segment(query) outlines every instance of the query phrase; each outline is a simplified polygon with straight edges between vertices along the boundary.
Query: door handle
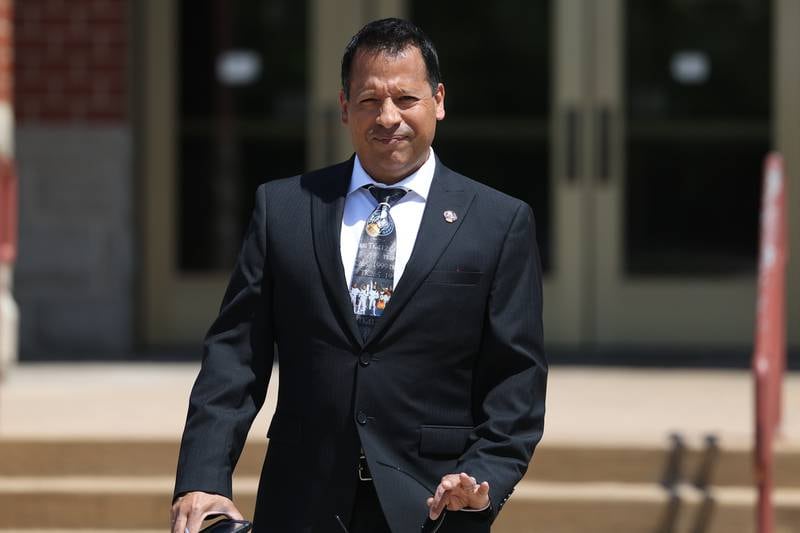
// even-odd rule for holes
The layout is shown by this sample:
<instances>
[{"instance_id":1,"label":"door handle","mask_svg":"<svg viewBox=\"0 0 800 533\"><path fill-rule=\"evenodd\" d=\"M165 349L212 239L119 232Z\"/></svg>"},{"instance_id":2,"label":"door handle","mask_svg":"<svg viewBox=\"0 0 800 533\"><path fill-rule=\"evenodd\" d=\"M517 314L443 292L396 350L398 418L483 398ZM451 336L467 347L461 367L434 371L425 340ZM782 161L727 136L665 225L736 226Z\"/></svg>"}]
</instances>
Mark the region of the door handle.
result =
<instances>
[{"instance_id":1,"label":"door handle","mask_svg":"<svg viewBox=\"0 0 800 533\"><path fill-rule=\"evenodd\" d=\"M565 111L564 120L565 142L565 163L564 161L565 176L568 183L575 183L578 179L580 171L579 164L579 146L580 118L578 112L574 107L570 107Z\"/></svg>"},{"instance_id":2,"label":"door handle","mask_svg":"<svg viewBox=\"0 0 800 533\"><path fill-rule=\"evenodd\" d=\"M606 184L610 181L611 169L611 143L610 139L611 133L611 113L608 106L603 106L597 112L596 117L597 135L598 137L596 159L596 173L597 178L601 184Z\"/></svg>"}]
</instances>

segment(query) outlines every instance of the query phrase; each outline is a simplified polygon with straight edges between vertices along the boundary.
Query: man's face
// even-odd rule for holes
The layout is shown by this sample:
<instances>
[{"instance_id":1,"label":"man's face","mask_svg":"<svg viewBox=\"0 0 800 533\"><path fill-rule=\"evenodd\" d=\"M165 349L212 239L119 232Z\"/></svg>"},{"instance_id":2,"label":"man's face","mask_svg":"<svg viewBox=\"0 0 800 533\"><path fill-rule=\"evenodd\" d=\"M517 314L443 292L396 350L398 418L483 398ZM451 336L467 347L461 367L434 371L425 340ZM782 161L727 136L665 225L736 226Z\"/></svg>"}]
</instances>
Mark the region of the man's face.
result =
<instances>
[{"instance_id":1,"label":"man's face","mask_svg":"<svg viewBox=\"0 0 800 533\"><path fill-rule=\"evenodd\" d=\"M424 61L418 48L411 46L395 55L380 52L358 51L353 60L350 79L349 99L345 98L344 91L340 91L340 103L343 123L349 128L353 145L365 171L378 182L395 183L417 170L426 160L435 134L436 122L444 118L444 86L440 83L432 95Z\"/></svg>"}]
</instances>

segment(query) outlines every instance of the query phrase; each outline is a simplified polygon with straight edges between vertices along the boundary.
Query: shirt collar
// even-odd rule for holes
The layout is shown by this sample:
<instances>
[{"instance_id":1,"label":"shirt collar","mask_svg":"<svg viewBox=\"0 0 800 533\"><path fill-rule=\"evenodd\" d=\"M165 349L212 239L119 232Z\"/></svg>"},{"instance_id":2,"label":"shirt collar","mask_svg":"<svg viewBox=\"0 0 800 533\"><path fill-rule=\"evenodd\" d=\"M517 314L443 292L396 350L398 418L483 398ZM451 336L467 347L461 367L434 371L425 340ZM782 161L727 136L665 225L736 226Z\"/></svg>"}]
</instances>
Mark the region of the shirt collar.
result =
<instances>
[{"instance_id":1,"label":"shirt collar","mask_svg":"<svg viewBox=\"0 0 800 533\"><path fill-rule=\"evenodd\" d=\"M431 185L436 165L435 156L432 148L429 148L429 154L428 158L422 166L416 171L402 180L391 186L398 187L414 192L425 200L427 200ZM386 187L386 185L375 181L363 168L357 155L356 154L349 188L348 189L348 195L361 188L366 185L376 185L380 187Z\"/></svg>"}]
</instances>

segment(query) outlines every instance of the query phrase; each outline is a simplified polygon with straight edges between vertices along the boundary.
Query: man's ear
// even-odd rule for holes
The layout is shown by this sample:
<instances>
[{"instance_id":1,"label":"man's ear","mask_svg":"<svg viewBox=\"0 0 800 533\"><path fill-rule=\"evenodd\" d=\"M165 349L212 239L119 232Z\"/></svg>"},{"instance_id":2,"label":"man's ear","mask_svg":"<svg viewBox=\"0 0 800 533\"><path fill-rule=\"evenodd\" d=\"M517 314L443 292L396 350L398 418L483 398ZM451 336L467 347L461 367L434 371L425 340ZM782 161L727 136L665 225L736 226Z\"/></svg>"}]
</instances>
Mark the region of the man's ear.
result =
<instances>
[{"instance_id":1,"label":"man's ear","mask_svg":"<svg viewBox=\"0 0 800 533\"><path fill-rule=\"evenodd\" d=\"M443 120L445 117L445 108L444 104L445 96L445 89L443 84L439 83L436 91L434 94L434 99L436 103L436 120Z\"/></svg>"},{"instance_id":2,"label":"man's ear","mask_svg":"<svg viewBox=\"0 0 800 533\"><path fill-rule=\"evenodd\" d=\"M340 89L339 96L339 102L341 114L341 120L343 124L348 124L348 102L344 92L344 90Z\"/></svg>"}]
</instances>

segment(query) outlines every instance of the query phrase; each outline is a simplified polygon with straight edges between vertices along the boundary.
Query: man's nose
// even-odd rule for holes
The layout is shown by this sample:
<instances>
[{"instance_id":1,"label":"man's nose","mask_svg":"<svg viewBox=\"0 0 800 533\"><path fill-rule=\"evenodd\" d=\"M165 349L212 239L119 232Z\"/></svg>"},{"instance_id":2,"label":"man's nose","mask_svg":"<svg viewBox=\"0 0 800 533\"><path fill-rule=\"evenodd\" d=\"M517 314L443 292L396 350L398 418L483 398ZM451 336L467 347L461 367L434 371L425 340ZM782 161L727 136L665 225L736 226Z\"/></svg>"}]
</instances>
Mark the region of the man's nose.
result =
<instances>
[{"instance_id":1,"label":"man's nose","mask_svg":"<svg viewBox=\"0 0 800 533\"><path fill-rule=\"evenodd\" d=\"M395 126L401 122L399 110L391 98L386 98L381 105L377 119L377 123L385 128L390 128Z\"/></svg>"}]
</instances>

